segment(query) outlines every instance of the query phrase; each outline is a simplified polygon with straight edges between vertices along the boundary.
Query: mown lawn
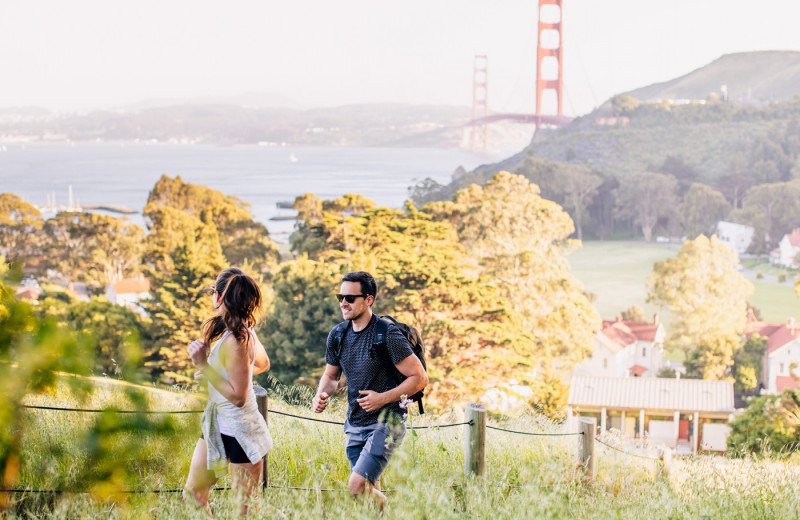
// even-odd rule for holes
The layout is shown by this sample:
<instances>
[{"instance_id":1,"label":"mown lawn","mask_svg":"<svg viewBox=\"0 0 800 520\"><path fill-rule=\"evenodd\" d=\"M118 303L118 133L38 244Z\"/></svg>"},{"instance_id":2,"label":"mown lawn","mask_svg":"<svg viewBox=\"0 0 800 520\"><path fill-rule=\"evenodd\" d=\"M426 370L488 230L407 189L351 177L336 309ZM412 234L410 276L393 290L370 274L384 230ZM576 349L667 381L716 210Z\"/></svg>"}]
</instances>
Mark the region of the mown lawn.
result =
<instances>
[{"instance_id":1,"label":"mown lawn","mask_svg":"<svg viewBox=\"0 0 800 520\"><path fill-rule=\"evenodd\" d=\"M655 313L659 313L659 319L667 325L669 321L669 311L645 302L647 294L646 281L652 271L654 262L678 255L679 244L650 244L638 242L607 242L593 241L584 243L582 248L574 252L568 257L574 274L583 284L585 289L596 296L595 307L604 319L611 319L632 305L637 305L643 308L648 319ZM779 284L757 279L753 281L756 290L750 301L761 311L763 321L782 322L791 316L800 319L800 300L794 292L791 284Z\"/></svg>"}]
</instances>

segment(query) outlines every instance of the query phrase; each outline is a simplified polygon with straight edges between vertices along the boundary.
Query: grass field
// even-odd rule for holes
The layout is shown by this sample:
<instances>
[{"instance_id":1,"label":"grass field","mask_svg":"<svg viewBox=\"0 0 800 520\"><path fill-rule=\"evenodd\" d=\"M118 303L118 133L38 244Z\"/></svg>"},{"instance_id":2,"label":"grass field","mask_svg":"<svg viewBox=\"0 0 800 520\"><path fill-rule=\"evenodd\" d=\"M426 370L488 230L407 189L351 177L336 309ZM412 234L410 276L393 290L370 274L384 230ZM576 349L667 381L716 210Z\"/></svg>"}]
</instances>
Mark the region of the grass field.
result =
<instances>
[{"instance_id":1,"label":"grass field","mask_svg":"<svg viewBox=\"0 0 800 520\"><path fill-rule=\"evenodd\" d=\"M596 296L595 307L604 319L611 319L632 305L638 305L644 309L646 317L650 318L654 313L658 313L660 319L668 327L669 319L668 309L645 303L647 292L645 283L652 270L654 262L678 255L678 246L674 244L652 244L632 242L597 242L584 242L583 247L568 256L574 275L582 282L585 289ZM800 319L800 300L794 292L791 283L780 284L765 280L754 279L755 292L750 301L760 310L765 321L782 322L791 316ZM744 262L745 267L756 264Z\"/></svg>"},{"instance_id":2,"label":"grass field","mask_svg":"<svg viewBox=\"0 0 800 520\"><path fill-rule=\"evenodd\" d=\"M583 484L575 464L576 437L533 437L492 430L486 432L486 475L484 479L465 478L463 471L464 426L410 432L381 480L390 502L385 518L423 519L546 518L796 518L800 505L800 465L790 461L733 460L717 456L697 456L674 461L672 472L666 476L660 463L597 445L595 481L590 485ZM95 421L120 422L111 415L101 418L94 414L25 409L26 419L22 444L24 451L19 489L83 489L89 493L39 494L16 494L5 518L102 518L106 520L121 518L205 518L204 514L183 504L178 493L122 493L118 491L179 489L183 484L199 429L197 415L175 416L172 432L134 435L122 429L104 442L104 458L97 455L99 447L85 441L85 430ZM353 501L345 489L349 470L344 453L343 427L272 414L269 421L275 444L269 460L270 487L254 506L253 518L377 518L376 512L362 503ZM102 385L89 400L77 401L59 393L27 399L28 404L89 408L111 404L124 408L130 406L113 385ZM504 422L492 417L488 423L517 431L560 433L564 427L531 414ZM161 392L149 399L153 409L193 409L199 406L197 393ZM236 518L230 491L213 491L211 503L216 518ZM445 415L414 417L415 425L456 423L464 420L459 409ZM269 408L312 417L308 406L292 406L273 398ZM322 418L342 422L345 413L341 402ZM81 487L77 479L105 474L104 483ZM225 488L229 483L225 478L219 484Z\"/></svg>"}]
</instances>

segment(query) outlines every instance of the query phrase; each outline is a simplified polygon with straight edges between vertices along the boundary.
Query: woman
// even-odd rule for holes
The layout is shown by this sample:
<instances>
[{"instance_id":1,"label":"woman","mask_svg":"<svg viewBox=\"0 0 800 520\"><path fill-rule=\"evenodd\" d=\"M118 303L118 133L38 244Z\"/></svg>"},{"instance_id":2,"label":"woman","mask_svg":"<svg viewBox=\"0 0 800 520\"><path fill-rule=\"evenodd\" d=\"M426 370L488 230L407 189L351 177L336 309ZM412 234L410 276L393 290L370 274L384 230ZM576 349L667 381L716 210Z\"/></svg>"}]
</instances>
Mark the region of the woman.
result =
<instances>
[{"instance_id":1,"label":"woman","mask_svg":"<svg viewBox=\"0 0 800 520\"><path fill-rule=\"evenodd\" d=\"M196 445L183 495L186 501L190 495L199 507L203 507L211 514L208 503L209 491L220 476L224 475L230 462L233 490L242 501L242 514L246 513L248 500L257 488L262 470L262 459L272 446L272 440L265 421L258 409L252 386L252 375L268 371L270 364L266 351L254 332L255 318L254 314L262 302L260 289L254 280L238 268L229 268L222 272L211 289L216 315L202 324L203 338L192 342L187 349L193 363L199 369L195 379L208 381L208 404L201 420L202 434Z\"/></svg>"}]
</instances>

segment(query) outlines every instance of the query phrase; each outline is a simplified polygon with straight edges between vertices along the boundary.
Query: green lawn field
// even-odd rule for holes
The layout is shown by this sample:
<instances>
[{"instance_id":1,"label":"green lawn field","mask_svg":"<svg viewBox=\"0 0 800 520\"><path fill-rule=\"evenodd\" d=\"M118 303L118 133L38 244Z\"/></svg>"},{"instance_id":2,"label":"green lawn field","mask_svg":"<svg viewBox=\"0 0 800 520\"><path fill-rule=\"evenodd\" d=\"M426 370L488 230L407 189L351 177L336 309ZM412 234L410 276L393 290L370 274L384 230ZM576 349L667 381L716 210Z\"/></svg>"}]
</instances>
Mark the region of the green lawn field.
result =
<instances>
[{"instance_id":1,"label":"green lawn field","mask_svg":"<svg viewBox=\"0 0 800 520\"><path fill-rule=\"evenodd\" d=\"M632 305L637 305L643 308L648 318L657 312L661 321L668 325L669 319L669 310L645 303L647 292L646 281L652 270L654 262L676 256L679 246L675 244L652 244L637 242L606 242L594 241L584 243L582 248L570 254L568 258L575 275L582 283L585 289L596 296L595 307L604 319L611 319ZM752 280L756 290L750 301L761 311L763 321L781 322L792 316L800 320L800 299L795 295L791 283L779 284L764 280Z\"/></svg>"}]
</instances>

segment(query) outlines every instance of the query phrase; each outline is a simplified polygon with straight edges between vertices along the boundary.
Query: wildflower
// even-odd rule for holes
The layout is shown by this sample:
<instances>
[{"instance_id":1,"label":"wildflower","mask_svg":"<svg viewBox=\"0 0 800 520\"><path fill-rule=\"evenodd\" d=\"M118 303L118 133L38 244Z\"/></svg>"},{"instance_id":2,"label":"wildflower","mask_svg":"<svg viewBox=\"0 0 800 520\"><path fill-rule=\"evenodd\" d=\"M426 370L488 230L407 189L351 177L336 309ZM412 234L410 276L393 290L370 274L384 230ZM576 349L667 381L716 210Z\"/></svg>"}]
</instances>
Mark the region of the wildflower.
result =
<instances>
[{"instance_id":1,"label":"wildflower","mask_svg":"<svg viewBox=\"0 0 800 520\"><path fill-rule=\"evenodd\" d=\"M403 394L399 403L400 408L405 409L407 408L410 403L412 403L412 400L408 398L407 394Z\"/></svg>"}]
</instances>

